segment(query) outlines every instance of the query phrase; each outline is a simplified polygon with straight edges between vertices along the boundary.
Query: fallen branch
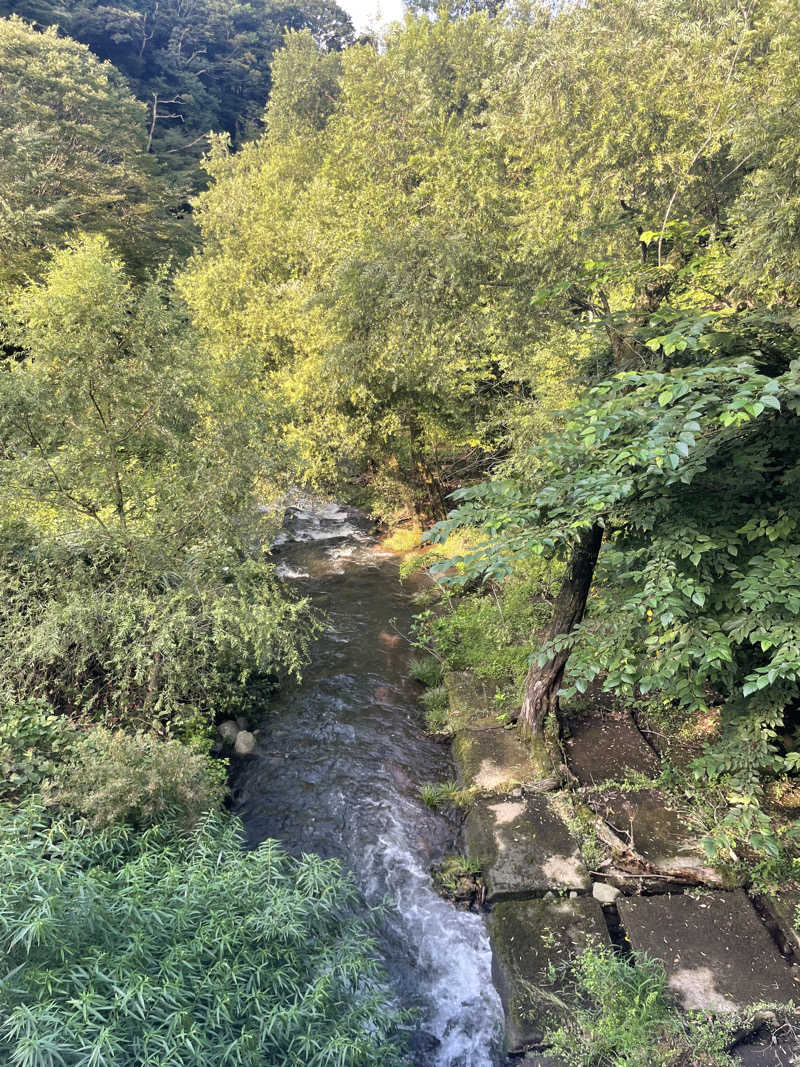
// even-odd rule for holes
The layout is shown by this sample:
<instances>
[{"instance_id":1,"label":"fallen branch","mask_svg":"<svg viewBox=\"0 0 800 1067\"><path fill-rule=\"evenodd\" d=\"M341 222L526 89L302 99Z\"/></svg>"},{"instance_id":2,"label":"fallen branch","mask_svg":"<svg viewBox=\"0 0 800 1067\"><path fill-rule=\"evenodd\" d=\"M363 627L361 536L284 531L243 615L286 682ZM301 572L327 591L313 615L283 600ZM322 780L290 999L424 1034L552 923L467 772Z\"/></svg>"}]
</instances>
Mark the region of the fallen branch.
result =
<instances>
[{"instance_id":1,"label":"fallen branch","mask_svg":"<svg viewBox=\"0 0 800 1067\"><path fill-rule=\"evenodd\" d=\"M704 866L659 866L649 862L629 844L616 834L606 822L598 816L595 820L595 828L598 838L611 849L614 864L627 874L663 878L689 885L707 885L719 888L725 886L722 877L713 868Z\"/></svg>"}]
</instances>

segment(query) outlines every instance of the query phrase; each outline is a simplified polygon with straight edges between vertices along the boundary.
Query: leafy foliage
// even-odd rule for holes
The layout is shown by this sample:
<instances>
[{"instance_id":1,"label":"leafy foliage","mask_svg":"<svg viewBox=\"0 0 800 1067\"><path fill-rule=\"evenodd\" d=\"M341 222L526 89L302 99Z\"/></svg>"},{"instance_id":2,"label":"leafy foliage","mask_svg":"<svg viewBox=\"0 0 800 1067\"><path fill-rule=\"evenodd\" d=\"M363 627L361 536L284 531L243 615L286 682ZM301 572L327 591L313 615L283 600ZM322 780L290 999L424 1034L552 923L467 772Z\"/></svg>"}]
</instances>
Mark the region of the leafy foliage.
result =
<instances>
[{"instance_id":1,"label":"leafy foliage","mask_svg":"<svg viewBox=\"0 0 800 1067\"><path fill-rule=\"evenodd\" d=\"M702 1013L682 1013L671 997L662 963L637 953L630 961L608 950L589 948L574 961L571 974L575 997L568 1022L561 1028L546 1035L553 1051L574 1067L670 1067L677 1064L691 1064L695 1067L726 1067L733 1062L727 1052L735 1027L722 1021L711 1022Z\"/></svg>"},{"instance_id":2,"label":"leafy foliage","mask_svg":"<svg viewBox=\"0 0 800 1067\"><path fill-rule=\"evenodd\" d=\"M691 712L705 711L713 701L725 703L722 743L698 765L698 772L725 777L734 793L753 793L763 772L794 767L794 755L782 759L775 737L786 705L794 698L800 669L797 638L798 547L794 519L797 485L796 421L800 399L796 335L784 315L703 316L702 328L691 335L692 362L620 374L590 389L559 435L542 445L534 457L540 480L533 491L523 484L493 483L461 492L462 505L438 534L444 538L453 525L483 523L491 538L461 562L491 574L505 574L514 558L562 554L585 526L598 522L606 528L606 548L599 563L600 594L582 623L538 652L542 663L554 647L570 649L570 688L584 692L593 678L602 675L604 687L635 699L636 693L660 690ZM648 342L663 353L669 336L662 333ZM763 844L762 827L753 826L752 843Z\"/></svg>"},{"instance_id":3,"label":"leafy foliage","mask_svg":"<svg viewBox=\"0 0 800 1067\"><path fill-rule=\"evenodd\" d=\"M13 817L4 812L0 826L3 897L0 907L0 946L5 955L0 995L0 1052L5 1062L21 1067L88 1063L118 1067L124 1064L259 1065L266 1062L353 1066L400 1063L392 1036L398 1019L388 1004L376 951L355 890L336 862L308 856L292 860L273 840L245 852L237 822L222 814L209 817L187 838L158 825L138 836L123 828L92 835L79 823L46 825L34 806Z\"/></svg>"},{"instance_id":4,"label":"leafy foliage","mask_svg":"<svg viewBox=\"0 0 800 1067\"><path fill-rule=\"evenodd\" d=\"M191 729L196 719L238 710L242 689L250 680L273 672L281 665L298 673L304 658L304 634L309 634L307 604L287 598L276 584L270 566L257 560L238 561L234 553L209 545L205 556L169 560L162 572L151 559L151 571L126 569L123 561L103 554L102 546L84 542L79 547L19 546L3 557L1 618L6 642L0 681L9 691L49 699L64 710L77 710L146 728L160 724L178 730Z\"/></svg>"},{"instance_id":5,"label":"leafy foliage","mask_svg":"<svg viewBox=\"0 0 800 1067\"><path fill-rule=\"evenodd\" d=\"M462 594L445 584L443 598L438 606L418 613L414 626L415 641L424 648L433 648L449 670L470 670L478 677L506 684L517 695L535 644L535 633L547 619L550 611L548 596L554 568L535 559L501 581L486 583L477 590ZM464 577L451 577L456 586Z\"/></svg>"},{"instance_id":6,"label":"leafy foliage","mask_svg":"<svg viewBox=\"0 0 800 1067\"><path fill-rule=\"evenodd\" d=\"M59 763L69 755L75 742L77 732L73 723L58 714L43 700L32 699L20 700L0 699L0 800L5 801L17 798L40 788L45 780L51 777Z\"/></svg>"},{"instance_id":7,"label":"leafy foliage","mask_svg":"<svg viewBox=\"0 0 800 1067\"><path fill-rule=\"evenodd\" d=\"M7 518L0 544L3 627L7 646L0 673L3 688L21 697L38 695L68 709L82 708L146 726L172 719L184 724L225 709L249 679L284 668L299 671L309 630L307 604L284 596L257 542L268 535L255 502L256 476L264 470L263 451L249 435L253 421L240 421L217 388L237 374L237 366L211 367L159 280L135 289L101 238L88 238L55 255L43 284L26 287L12 301L7 337L26 354L0 373L1 493Z\"/></svg>"}]
</instances>

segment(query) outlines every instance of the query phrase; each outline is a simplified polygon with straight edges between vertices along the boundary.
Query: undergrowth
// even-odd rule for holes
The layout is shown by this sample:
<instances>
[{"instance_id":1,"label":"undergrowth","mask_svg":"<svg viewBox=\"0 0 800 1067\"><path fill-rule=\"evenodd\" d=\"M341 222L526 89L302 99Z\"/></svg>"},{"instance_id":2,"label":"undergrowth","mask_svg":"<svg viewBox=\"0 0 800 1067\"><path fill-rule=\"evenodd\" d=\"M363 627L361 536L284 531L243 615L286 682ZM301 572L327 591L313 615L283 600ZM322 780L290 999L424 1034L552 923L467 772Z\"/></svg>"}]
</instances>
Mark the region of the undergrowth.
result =
<instances>
[{"instance_id":1,"label":"undergrowth","mask_svg":"<svg viewBox=\"0 0 800 1067\"><path fill-rule=\"evenodd\" d=\"M426 806L432 809L447 807L457 807L468 808L472 802L474 794L472 789L460 787L456 781L452 780L442 783L424 783L419 790L421 798Z\"/></svg>"},{"instance_id":2,"label":"undergrowth","mask_svg":"<svg viewBox=\"0 0 800 1067\"><path fill-rule=\"evenodd\" d=\"M706 1014L681 1011L670 992L662 963L637 952L628 960L604 948L588 948L573 961L567 976L566 992L570 1007L561 1026L544 1035L552 1052L572 1067L729 1067L733 1062L728 1052L736 1026L734 1021L713 1020Z\"/></svg>"},{"instance_id":3,"label":"undergrowth","mask_svg":"<svg viewBox=\"0 0 800 1067\"><path fill-rule=\"evenodd\" d=\"M62 1067L66 1065L164 1067L261 1067L265 1064L303 1064L307 1067L393 1067L403 1062L394 1036L402 1019L391 1005L368 918L354 885L337 862L307 855L295 860L270 839L254 850L246 850L238 821L222 813L207 817L191 835L175 835L172 826L158 826L138 834L125 827L92 833L83 821L48 824L41 810L31 804L15 816L0 810L0 878L3 890L0 948L13 979L0 983L0 1062L18 1067Z\"/></svg>"}]
</instances>

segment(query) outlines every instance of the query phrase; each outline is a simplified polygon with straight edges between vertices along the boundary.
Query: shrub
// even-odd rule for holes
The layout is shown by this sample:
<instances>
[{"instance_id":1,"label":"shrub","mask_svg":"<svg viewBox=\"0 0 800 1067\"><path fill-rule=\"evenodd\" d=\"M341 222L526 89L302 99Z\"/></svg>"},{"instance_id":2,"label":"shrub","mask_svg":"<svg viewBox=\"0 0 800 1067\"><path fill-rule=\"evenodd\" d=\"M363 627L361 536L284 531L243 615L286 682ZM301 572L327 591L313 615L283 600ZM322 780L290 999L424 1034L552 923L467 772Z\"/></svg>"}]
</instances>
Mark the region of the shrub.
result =
<instances>
[{"instance_id":1,"label":"shrub","mask_svg":"<svg viewBox=\"0 0 800 1067\"><path fill-rule=\"evenodd\" d=\"M46 778L52 775L58 762L74 746L75 728L62 717L56 714L50 705L40 699L17 700L0 698L0 799L18 798L38 788Z\"/></svg>"},{"instance_id":2,"label":"shrub","mask_svg":"<svg viewBox=\"0 0 800 1067\"><path fill-rule=\"evenodd\" d=\"M433 733L442 733L449 732L449 695L446 687L441 685L428 689L422 694L420 699L425 709L425 721L427 730Z\"/></svg>"},{"instance_id":3,"label":"shrub","mask_svg":"<svg viewBox=\"0 0 800 1067\"><path fill-rule=\"evenodd\" d=\"M0 626L4 635L4 655L0 661L0 687L46 700L72 715L77 711L149 728L155 723L173 723L178 730L200 710L210 719L239 707L243 688L250 680L283 668L296 673L303 662L311 625L306 602L288 599L273 578L272 568L258 559L239 559L233 551L218 544L199 545L194 555L144 559L138 570L100 544L86 542L77 547L42 540L15 546L0 554Z\"/></svg>"},{"instance_id":4,"label":"shrub","mask_svg":"<svg viewBox=\"0 0 800 1067\"><path fill-rule=\"evenodd\" d=\"M571 983L574 988L569 1019L561 1028L544 1036L552 1051L573 1067L709 1067L725 1067L733 1062L725 1050L732 1040L733 1024L710 1023L707 1015L681 1012L669 992L662 963L637 952L628 960L607 949L589 948L576 958L571 968Z\"/></svg>"},{"instance_id":5,"label":"shrub","mask_svg":"<svg viewBox=\"0 0 800 1067\"><path fill-rule=\"evenodd\" d=\"M0 878L3 888L0 952L6 953L5 971L14 978L0 983L0 1061L22 1067L69 1065L160 1067L262 1067L266 1064L302 1064L308 1067L385 1067L401 1062L393 1037L398 1018L388 1005L382 973L356 890L337 862L312 856L292 859L273 840L246 852L238 822L220 813L207 817L190 836L176 837L169 827L158 826L138 835L125 827L93 833L80 823L41 826L41 811L30 805L21 815L0 817Z\"/></svg>"},{"instance_id":6,"label":"shrub","mask_svg":"<svg viewBox=\"0 0 800 1067\"><path fill-rule=\"evenodd\" d=\"M450 806L467 808L471 805L473 798L473 791L468 788L461 788L454 779L443 783L424 783L419 790L420 796L427 808L436 809Z\"/></svg>"},{"instance_id":7,"label":"shrub","mask_svg":"<svg viewBox=\"0 0 800 1067\"><path fill-rule=\"evenodd\" d=\"M413 633L417 647L435 651L447 669L456 671L469 670L481 678L512 683L512 689L522 682L535 647L533 634L549 620L551 608L548 598L553 575L545 562L536 559L515 575L497 583L490 583L473 592L459 594L448 587L439 610L425 609L416 616Z\"/></svg>"},{"instance_id":8,"label":"shrub","mask_svg":"<svg viewBox=\"0 0 800 1067\"><path fill-rule=\"evenodd\" d=\"M225 765L196 749L175 740L164 741L151 734L127 734L120 730L112 732L102 728L95 728L78 742L73 760L57 772L49 797L53 803L85 816L92 827L97 828L126 823L141 828L168 819L184 826L192 826L202 814L219 807L224 795Z\"/></svg>"}]
</instances>

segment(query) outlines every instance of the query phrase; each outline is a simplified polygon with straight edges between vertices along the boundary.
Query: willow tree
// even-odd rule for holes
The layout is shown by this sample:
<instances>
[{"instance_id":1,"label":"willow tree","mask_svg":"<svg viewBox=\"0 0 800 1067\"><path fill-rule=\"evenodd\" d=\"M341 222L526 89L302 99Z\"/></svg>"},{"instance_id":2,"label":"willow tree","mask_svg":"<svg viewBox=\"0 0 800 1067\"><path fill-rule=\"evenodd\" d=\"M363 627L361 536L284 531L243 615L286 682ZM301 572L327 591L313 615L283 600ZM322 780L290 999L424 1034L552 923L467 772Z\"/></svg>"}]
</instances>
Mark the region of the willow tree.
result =
<instances>
[{"instance_id":1,"label":"willow tree","mask_svg":"<svg viewBox=\"0 0 800 1067\"><path fill-rule=\"evenodd\" d=\"M463 20L409 19L392 33L382 54L367 46L351 48L340 57L316 56L309 38L293 37L277 62L265 138L233 158L218 152L210 165L216 182L199 203L197 215L207 244L182 283L187 299L218 352L246 347L261 358L267 389L284 398L287 410L281 431L298 456L297 477L353 494L366 483L372 502L384 511L410 501L423 516L442 516L448 491L484 468L506 444L510 413L536 390L540 412L550 396L566 401L565 370L552 350L541 359L533 350L535 324L516 330L530 304L530 275L515 254L520 202L517 182L507 174L502 143L491 135L492 85L500 85L508 65L508 30L478 14Z\"/></svg>"},{"instance_id":2,"label":"willow tree","mask_svg":"<svg viewBox=\"0 0 800 1067\"><path fill-rule=\"evenodd\" d=\"M211 361L159 275L144 286L135 285L103 237L80 238L54 255L41 282L19 288L2 308L6 325L0 336L17 351L0 372L0 616L6 647L0 670L0 698L45 698L66 712L104 713L142 725L182 730L242 701L242 687L251 677L300 666L308 632L305 604L285 595L258 544L270 537L256 501L267 448L255 432L252 413L242 421L239 409L259 408L258 397L249 402L246 377L235 363L223 368Z\"/></svg>"},{"instance_id":3,"label":"willow tree","mask_svg":"<svg viewBox=\"0 0 800 1067\"><path fill-rule=\"evenodd\" d=\"M121 75L109 64L99 62L85 46L58 36L55 29L41 33L18 17L0 20L0 237L4 253L0 265L0 289L36 274L46 259L47 247L61 243L73 230L105 234L138 270L181 249L182 229L166 211L166 189L145 149L142 106L134 99Z\"/></svg>"}]
</instances>

